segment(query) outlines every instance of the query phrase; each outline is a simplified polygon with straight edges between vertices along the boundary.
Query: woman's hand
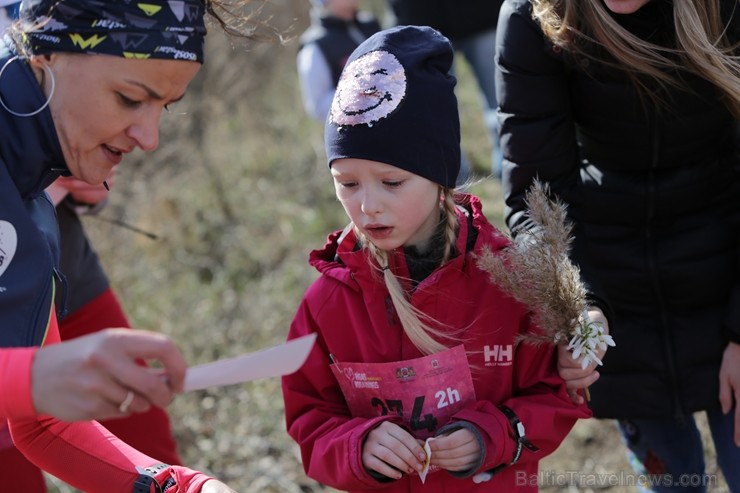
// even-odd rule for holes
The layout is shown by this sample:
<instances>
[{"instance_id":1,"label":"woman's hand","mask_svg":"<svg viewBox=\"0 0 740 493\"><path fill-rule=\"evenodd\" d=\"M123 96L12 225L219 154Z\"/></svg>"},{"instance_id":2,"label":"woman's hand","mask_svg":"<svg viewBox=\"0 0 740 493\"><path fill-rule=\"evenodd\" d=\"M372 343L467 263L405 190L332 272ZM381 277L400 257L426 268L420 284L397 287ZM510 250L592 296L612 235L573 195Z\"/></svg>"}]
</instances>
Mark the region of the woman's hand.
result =
<instances>
[{"instance_id":1,"label":"woman's hand","mask_svg":"<svg viewBox=\"0 0 740 493\"><path fill-rule=\"evenodd\" d=\"M464 428L462 428L451 433L436 437L428 443L431 451L431 464L449 471L465 471L470 469L478 463L480 457L481 451L480 445L471 431Z\"/></svg>"},{"instance_id":2,"label":"woman's hand","mask_svg":"<svg viewBox=\"0 0 740 493\"><path fill-rule=\"evenodd\" d=\"M36 352L32 367L32 395L36 411L40 414L48 414L64 421L118 418L133 413L146 412L152 404L163 408L170 403L175 393L181 391L187 366L182 354L170 339L158 333L125 329L109 329L64 342L43 347ZM158 371L137 364L136 359L157 360L165 367Z\"/></svg>"},{"instance_id":3,"label":"woman's hand","mask_svg":"<svg viewBox=\"0 0 740 493\"><path fill-rule=\"evenodd\" d=\"M740 448L740 344L730 342L724 351L719 375L720 381L720 391L719 398L723 413L726 414L730 412L734 406L735 415L734 420L734 442Z\"/></svg>"},{"instance_id":4,"label":"woman's hand","mask_svg":"<svg viewBox=\"0 0 740 493\"><path fill-rule=\"evenodd\" d=\"M217 480L210 480L203 484L200 493L235 493L237 492L225 484Z\"/></svg>"},{"instance_id":5,"label":"woman's hand","mask_svg":"<svg viewBox=\"0 0 740 493\"><path fill-rule=\"evenodd\" d=\"M408 474L421 471L426 458L426 454L421 446L414 437L401 427L388 421L384 421L378 426L371 430L366 439L362 451L362 462L365 468L376 472L389 478L400 479L404 473Z\"/></svg>"},{"instance_id":6,"label":"woman's hand","mask_svg":"<svg viewBox=\"0 0 740 493\"><path fill-rule=\"evenodd\" d=\"M578 391L581 389L585 389L597 381L600 375L596 368L597 364L593 362L583 370L581 364L572 357L572 353L567 347L567 343L563 343L558 346L558 371L560 376L565 380L568 393L573 402L579 405L584 403L585 399ZM589 307L588 314L591 321L602 324L605 334L609 334L608 322L601 309L596 307ZM597 348L597 355L599 359L603 359L606 350L601 348Z\"/></svg>"}]
</instances>

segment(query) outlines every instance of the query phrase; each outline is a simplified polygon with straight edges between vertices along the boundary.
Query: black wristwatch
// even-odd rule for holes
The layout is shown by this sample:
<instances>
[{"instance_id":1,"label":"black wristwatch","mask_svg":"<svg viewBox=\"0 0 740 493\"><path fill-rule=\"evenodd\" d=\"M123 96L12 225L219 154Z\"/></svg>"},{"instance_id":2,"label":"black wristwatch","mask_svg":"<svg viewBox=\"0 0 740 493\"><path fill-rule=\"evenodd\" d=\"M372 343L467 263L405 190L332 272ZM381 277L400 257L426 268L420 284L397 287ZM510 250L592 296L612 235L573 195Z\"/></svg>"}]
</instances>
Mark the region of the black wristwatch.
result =
<instances>
[{"instance_id":1,"label":"black wristwatch","mask_svg":"<svg viewBox=\"0 0 740 493\"><path fill-rule=\"evenodd\" d=\"M536 452L540 449L534 445L526 438L524 425L522 424L515 412L506 406L500 405L498 407L508 419L513 429L517 445L513 458L509 465L512 465L518 462L521 456L523 447L525 447L532 452Z\"/></svg>"},{"instance_id":2,"label":"black wristwatch","mask_svg":"<svg viewBox=\"0 0 740 493\"><path fill-rule=\"evenodd\" d=\"M485 471L486 474L493 476L508 466L516 464L521 457L522 451L524 447L533 452L539 451L539 448L532 444L526 437L524 425L522 424L515 412L506 406L501 405L497 408L506 416L510 423L514 432L516 443L516 449L511 461L508 463L503 463L489 470ZM483 479L487 481L490 477L487 479Z\"/></svg>"},{"instance_id":3,"label":"black wristwatch","mask_svg":"<svg viewBox=\"0 0 740 493\"><path fill-rule=\"evenodd\" d=\"M164 493L164 490L155 477L170 466L166 464L161 463L144 468L137 466L136 469L139 474L139 476L134 483L133 489L133 493ZM154 490L152 490L152 485L154 485Z\"/></svg>"}]
</instances>

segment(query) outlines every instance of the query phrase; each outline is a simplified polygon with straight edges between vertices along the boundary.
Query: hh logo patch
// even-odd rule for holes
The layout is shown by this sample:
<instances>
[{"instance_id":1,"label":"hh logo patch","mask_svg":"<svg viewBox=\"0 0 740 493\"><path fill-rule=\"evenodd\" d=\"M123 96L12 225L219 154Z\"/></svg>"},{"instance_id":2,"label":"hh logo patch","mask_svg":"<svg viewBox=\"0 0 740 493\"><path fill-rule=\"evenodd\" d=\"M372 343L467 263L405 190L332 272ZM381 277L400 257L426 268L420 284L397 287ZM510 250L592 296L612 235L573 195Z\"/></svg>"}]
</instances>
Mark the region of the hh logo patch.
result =
<instances>
[{"instance_id":1,"label":"hh logo patch","mask_svg":"<svg viewBox=\"0 0 740 493\"><path fill-rule=\"evenodd\" d=\"M1 277L10 264L15 254L17 245L17 234L13 225L6 221L0 220L0 275Z\"/></svg>"},{"instance_id":2,"label":"hh logo patch","mask_svg":"<svg viewBox=\"0 0 740 493\"><path fill-rule=\"evenodd\" d=\"M484 356L485 366L509 366L513 364L513 344L508 344L506 345L484 345Z\"/></svg>"}]
</instances>

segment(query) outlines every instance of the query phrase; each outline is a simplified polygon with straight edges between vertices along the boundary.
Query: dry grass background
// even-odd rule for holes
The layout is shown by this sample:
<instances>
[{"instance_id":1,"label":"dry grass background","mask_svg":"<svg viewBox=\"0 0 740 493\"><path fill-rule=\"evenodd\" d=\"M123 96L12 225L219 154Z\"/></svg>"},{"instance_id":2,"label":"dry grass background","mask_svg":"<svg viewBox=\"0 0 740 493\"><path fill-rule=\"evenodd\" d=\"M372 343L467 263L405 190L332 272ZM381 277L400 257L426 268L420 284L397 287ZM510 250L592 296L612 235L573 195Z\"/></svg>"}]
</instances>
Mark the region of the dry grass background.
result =
<instances>
[{"instance_id":1,"label":"dry grass background","mask_svg":"<svg viewBox=\"0 0 740 493\"><path fill-rule=\"evenodd\" d=\"M176 339L191 365L253 351L283 341L300 297L315 275L306 262L308 251L322 245L327 232L343 226L345 220L324 164L322 126L308 119L302 110L294 65L296 44L249 44L227 39L214 27L207 38L207 62L191 86L187 97L163 118L160 148L151 154L129 157L120 169L108 208L97 218L85 218L85 225L134 326L163 332ZM180 395L168 409L183 459L188 466L214 474L242 493L273 492L303 493L333 491L304 476L297 448L285 432L278 378ZM540 469L562 475L541 487L546 491L607 491L616 493L636 491L624 485L582 484L603 475L629 471L618 435L610 423L590 420L579 423L557 452L544 460ZM487 178L490 143L484 130L474 83L464 64L458 73L464 149L482 180L472 190L483 197L489 216L500 226L502 205L499 182ZM308 1L273 0L262 15L271 15L274 26L297 35L308 25ZM156 241L108 221L120 221L157 235ZM50 491L63 493L75 491L49 476ZM383 0L373 0L364 4L382 16ZM570 471L587 474L578 480L561 481ZM717 470L709 451L710 473Z\"/></svg>"}]
</instances>

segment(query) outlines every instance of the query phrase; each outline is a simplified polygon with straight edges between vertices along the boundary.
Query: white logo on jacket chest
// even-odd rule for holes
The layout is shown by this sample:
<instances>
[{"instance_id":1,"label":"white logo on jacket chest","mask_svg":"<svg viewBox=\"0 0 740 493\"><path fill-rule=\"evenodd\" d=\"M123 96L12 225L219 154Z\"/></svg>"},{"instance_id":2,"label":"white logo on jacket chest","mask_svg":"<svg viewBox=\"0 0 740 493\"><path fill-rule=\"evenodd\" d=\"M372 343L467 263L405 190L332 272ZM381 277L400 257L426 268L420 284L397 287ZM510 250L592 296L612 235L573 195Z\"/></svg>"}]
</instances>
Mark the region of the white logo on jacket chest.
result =
<instances>
[{"instance_id":1,"label":"white logo on jacket chest","mask_svg":"<svg viewBox=\"0 0 740 493\"><path fill-rule=\"evenodd\" d=\"M6 221L0 220L0 275L1 277L10 264L15 254L17 246L17 234L13 225Z\"/></svg>"},{"instance_id":2,"label":"white logo on jacket chest","mask_svg":"<svg viewBox=\"0 0 740 493\"><path fill-rule=\"evenodd\" d=\"M509 366L513 364L513 344L501 345L494 344L493 346L485 345L483 349L484 351L484 358L485 366Z\"/></svg>"}]
</instances>

